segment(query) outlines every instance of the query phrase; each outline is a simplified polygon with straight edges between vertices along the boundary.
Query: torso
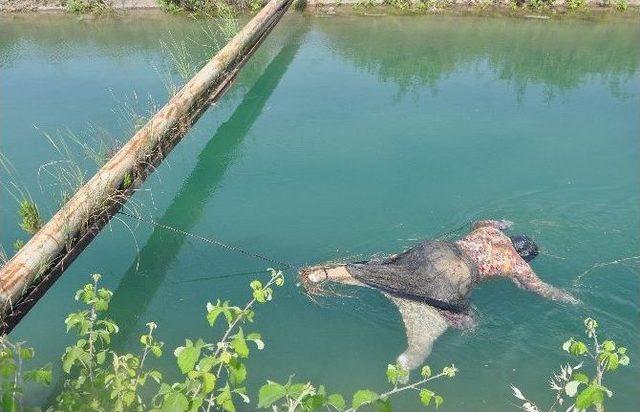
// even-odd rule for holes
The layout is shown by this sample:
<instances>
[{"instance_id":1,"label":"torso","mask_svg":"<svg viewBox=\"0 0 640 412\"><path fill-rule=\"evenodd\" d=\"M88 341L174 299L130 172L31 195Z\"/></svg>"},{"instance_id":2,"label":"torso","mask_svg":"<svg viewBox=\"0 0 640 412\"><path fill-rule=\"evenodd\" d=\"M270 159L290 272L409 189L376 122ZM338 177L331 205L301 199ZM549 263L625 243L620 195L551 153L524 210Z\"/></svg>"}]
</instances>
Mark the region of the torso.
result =
<instances>
[{"instance_id":1,"label":"torso","mask_svg":"<svg viewBox=\"0 0 640 412\"><path fill-rule=\"evenodd\" d=\"M476 229L463 238L455 242L458 247L477 265L478 270L481 280L500 275L506 275L510 273L514 270L521 260L519 256L513 247L510 238L500 230L496 228L488 226L483 226Z\"/></svg>"}]
</instances>

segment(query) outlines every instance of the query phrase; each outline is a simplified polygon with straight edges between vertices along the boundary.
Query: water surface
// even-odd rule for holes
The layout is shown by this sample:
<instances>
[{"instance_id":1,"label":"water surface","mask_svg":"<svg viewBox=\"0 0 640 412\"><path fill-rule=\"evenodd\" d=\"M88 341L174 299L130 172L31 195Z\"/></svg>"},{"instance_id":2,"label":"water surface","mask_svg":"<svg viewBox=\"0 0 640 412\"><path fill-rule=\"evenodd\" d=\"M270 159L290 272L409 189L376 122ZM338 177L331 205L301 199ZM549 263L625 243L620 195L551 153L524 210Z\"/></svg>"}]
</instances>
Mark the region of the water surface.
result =
<instances>
[{"instance_id":1,"label":"water surface","mask_svg":"<svg viewBox=\"0 0 640 412\"><path fill-rule=\"evenodd\" d=\"M447 332L436 344L429 362L435 369L452 362L462 371L453 381L433 385L445 395L447 411L516 409L508 386L515 383L533 399L551 399L545 383L552 370L569 359L559 349L564 339L581 334L583 317L597 317L608 335L631 347L632 365L611 376L610 385L616 392L610 410L634 410L639 342L637 260L593 270L576 285L576 278L595 264L638 255L640 92L640 28L635 22L537 21L463 17L308 17L288 15L243 71L234 87L196 126L129 204L156 221L272 256L298 266L327 260L354 259L396 252L422 238L439 236L477 218L506 218L516 222L515 230L534 235L546 252L533 263L542 278L577 295L585 304L573 308L542 300L502 280L482 285L471 297L480 317L475 333ZM59 136L69 132L88 142L97 135L125 141L132 131L126 113L130 107L145 111L166 100L166 55L159 41L190 36L189 49L203 58L197 23L187 19L149 16L92 21L40 16L2 19L0 33L1 147L46 213L56 208L51 181L40 166L59 158L43 135ZM64 316L77 307L72 292L88 281L90 272L104 273L104 283L115 292L111 312L122 328L115 346L134 351L146 321L159 323L158 336L172 350L184 337L215 336L204 321L204 304L219 297L243 304L249 292L247 272L260 272L271 265L120 216L108 226L13 332L13 338L27 340L36 347L41 362L55 361L73 338L64 334ZM348 393L362 387L383 390L385 365L405 349L404 331L394 306L373 291L358 291L353 299L330 299L317 306L297 289L294 271L287 271L287 286L277 291L274 303L259 308L254 328L262 333L268 347L249 361L251 391L266 379L285 380L290 374ZM12 199L2 195L1 241L7 251L20 235ZM170 351L157 367L177 379ZM398 410L418 409L412 395L398 398ZM48 390L37 390L33 403L49 399ZM91 160L81 160L89 176L95 168Z\"/></svg>"}]
</instances>

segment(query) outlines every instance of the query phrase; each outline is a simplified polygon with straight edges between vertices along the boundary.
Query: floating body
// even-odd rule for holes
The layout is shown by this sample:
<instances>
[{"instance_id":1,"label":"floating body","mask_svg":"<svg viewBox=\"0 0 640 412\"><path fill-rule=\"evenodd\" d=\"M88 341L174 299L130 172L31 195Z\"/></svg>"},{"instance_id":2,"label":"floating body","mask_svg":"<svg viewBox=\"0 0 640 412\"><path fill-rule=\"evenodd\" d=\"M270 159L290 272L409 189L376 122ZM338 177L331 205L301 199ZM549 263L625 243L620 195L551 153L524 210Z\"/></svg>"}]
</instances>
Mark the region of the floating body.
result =
<instances>
[{"instance_id":1,"label":"floating body","mask_svg":"<svg viewBox=\"0 0 640 412\"><path fill-rule=\"evenodd\" d=\"M379 290L397 306L405 325L408 347L398 358L398 363L409 370L420 366L430 353L434 342L449 326L464 330L473 327L475 323L468 299L474 286L485 280L498 277L509 277L517 286L553 300L575 303L580 302L570 294L544 282L539 278L528 263L537 256L538 250L534 242L524 235L509 237L503 232L513 224L507 221L477 221L468 235L455 242L425 241L404 252L379 261L325 265L303 268L300 272L302 283L309 293L318 294L324 281L374 288Z\"/></svg>"}]
</instances>

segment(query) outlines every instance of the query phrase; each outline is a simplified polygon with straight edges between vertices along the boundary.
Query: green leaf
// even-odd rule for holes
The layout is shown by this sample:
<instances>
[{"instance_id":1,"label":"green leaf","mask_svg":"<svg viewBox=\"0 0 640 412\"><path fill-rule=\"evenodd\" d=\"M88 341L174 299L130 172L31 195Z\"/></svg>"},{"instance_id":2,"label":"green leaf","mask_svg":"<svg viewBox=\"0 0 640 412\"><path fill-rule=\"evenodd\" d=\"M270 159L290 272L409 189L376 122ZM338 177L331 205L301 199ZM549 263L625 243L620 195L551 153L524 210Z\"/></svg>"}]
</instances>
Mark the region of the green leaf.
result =
<instances>
[{"instance_id":1,"label":"green leaf","mask_svg":"<svg viewBox=\"0 0 640 412\"><path fill-rule=\"evenodd\" d=\"M429 405L435 393L427 389L422 389L419 394L420 399L421 403L425 406Z\"/></svg>"},{"instance_id":2,"label":"green leaf","mask_svg":"<svg viewBox=\"0 0 640 412\"><path fill-rule=\"evenodd\" d=\"M205 394L207 394L211 392L215 387L216 380L216 376L210 372L206 372L202 374L203 386L203 390Z\"/></svg>"},{"instance_id":3,"label":"green leaf","mask_svg":"<svg viewBox=\"0 0 640 412\"><path fill-rule=\"evenodd\" d=\"M246 342L242 329L241 328L237 334L234 337L231 342L231 346L235 351L239 357L243 358L247 358L249 354L249 349Z\"/></svg>"},{"instance_id":4,"label":"green leaf","mask_svg":"<svg viewBox=\"0 0 640 412\"><path fill-rule=\"evenodd\" d=\"M296 399L301 396L304 391L308 388L309 384L303 383L299 383L297 384L293 384L287 387L287 396L291 398Z\"/></svg>"},{"instance_id":5,"label":"green leaf","mask_svg":"<svg viewBox=\"0 0 640 412\"><path fill-rule=\"evenodd\" d=\"M20 357L24 360L29 360L33 358L34 354L34 350L31 348L21 348L20 351Z\"/></svg>"},{"instance_id":6,"label":"green leaf","mask_svg":"<svg viewBox=\"0 0 640 412\"><path fill-rule=\"evenodd\" d=\"M51 365L47 365L47 366L31 371L25 373L25 379L30 380L43 385L50 385L52 378L52 372Z\"/></svg>"},{"instance_id":7,"label":"green leaf","mask_svg":"<svg viewBox=\"0 0 640 412\"><path fill-rule=\"evenodd\" d=\"M209 372L213 367L214 366L220 362L214 357L212 356L208 356L202 358L199 363L199 370L202 372Z\"/></svg>"},{"instance_id":8,"label":"green leaf","mask_svg":"<svg viewBox=\"0 0 640 412\"><path fill-rule=\"evenodd\" d=\"M76 361L77 360L86 357L85 352L82 348L77 346L68 347L63 357L63 369L66 373L70 373L70 371Z\"/></svg>"},{"instance_id":9,"label":"green leaf","mask_svg":"<svg viewBox=\"0 0 640 412\"><path fill-rule=\"evenodd\" d=\"M12 395L11 391L5 391L2 395L2 411L11 412L18 412L19 410L19 405L18 403Z\"/></svg>"},{"instance_id":10,"label":"green leaf","mask_svg":"<svg viewBox=\"0 0 640 412\"><path fill-rule=\"evenodd\" d=\"M269 382L260 388L258 395L258 408L267 408L279 400L283 398L286 394L286 389L284 386L274 382Z\"/></svg>"},{"instance_id":11,"label":"green leaf","mask_svg":"<svg viewBox=\"0 0 640 412\"><path fill-rule=\"evenodd\" d=\"M216 398L216 403L221 406L224 411L231 412L235 412L235 406L233 402L232 395L229 387L227 386L221 390Z\"/></svg>"},{"instance_id":12,"label":"green leaf","mask_svg":"<svg viewBox=\"0 0 640 412\"><path fill-rule=\"evenodd\" d=\"M266 295L263 289L258 289L253 291L253 297L260 303L266 303L267 299Z\"/></svg>"},{"instance_id":13,"label":"green leaf","mask_svg":"<svg viewBox=\"0 0 640 412\"><path fill-rule=\"evenodd\" d=\"M229 363L229 383L233 386L238 386L242 384L246 380L247 374L247 370L244 364L234 359Z\"/></svg>"},{"instance_id":14,"label":"green leaf","mask_svg":"<svg viewBox=\"0 0 640 412\"><path fill-rule=\"evenodd\" d=\"M573 341L569 347L569 352L574 355L579 356L586 354L588 351L586 344L580 341Z\"/></svg>"},{"instance_id":15,"label":"green leaf","mask_svg":"<svg viewBox=\"0 0 640 412\"><path fill-rule=\"evenodd\" d=\"M376 411L381 412L392 412L392 408L391 404L390 399L380 399L376 401L375 401L373 405L375 406Z\"/></svg>"},{"instance_id":16,"label":"green leaf","mask_svg":"<svg viewBox=\"0 0 640 412\"><path fill-rule=\"evenodd\" d=\"M346 403L343 396L340 394L336 393L336 394L329 395L327 399L327 403L339 411L344 411L346 408Z\"/></svg>"},{"instance_id":17,"label":"green leaf","mask_svg":"<svg viewBox=\"0 0 640 412\"><path fill-rule=\"evenodd\" d=\"M425 379L429 378L432 374L431 368L428 366L424 366L421 370L421 376Z\"/></svg>"},{"instance_id":18,"label":"green leaf","mask_svg":"<svg viewBox=\"0 0 640 412\"><path fill-rule=\"evenodd\" d=\"M577 396L575 402L575 406L580 409L586 409L592 406L601 404L604 400L604 392L599 385L595 384L590 384Z\"/></svg>"},{"instance_id":19,"label":"green leaf","mask_svg":"<svg viewBox=\"0 0 640 412\"><path fill-rule=\"evenodd\" d=\"M451 366L444 367L442 371L443 374L448 377L455 377L456 373L459 370L455 367L456 366L452 364Z\"/></svg>"},{"instance_id":20,"label":"green leaf","mask_svg":"<svg viewBox=\"0 0 640 412\"><path fill-rule=\"evenodd\" d=\"M575 373L572 378L574 379L572 380L578 381L582 383L588 384L589 383L589 379L587 375L583 373Z\"/></svg>"},{"instance_id":21,"label":"green leaf","mask_svg":"<svg viewBox=\"0 0 640 412\"><path fill-rule=\"evenodd\" d=\"M103 364L106 358L106 351L101 351L96 354L96 360L99 365Z\"/></svg>"},{"instance_id":22,"label":"green leaf","mask_svg":"<svg viewBox=\"0 0 640 412\"><path fill-rule=\"evenodd\" d=\"M265 349L264 348L264 343L261 339L261 335L257 333L250 333L250 334L246 336L246 340L254 342L259 350Z\"/></svg>"},{"instance_id":23,"label":"green leaf","mask_svg":"<svg viewBox=\"0 0 640 412\"><path fill-rule=\"evenodd\" d=\"M398 379L398 371L395 365L389 364L388 365L386 375L387 379L390 383L395 385L397 383Z\"/></svg>"},{"instance_id":24,"label":"green leaf","mask_svg":"<svg viewBox=\"0 0 640 412\"><path fill-rule=\"evenodd\" d=\"M610 340L607 340L602 343L602 347L605 351L609 351L610 352L614 351L616 347L615 342L614 342Z\"/></svg>"},{"instance_id":25,"label":"green leaf","mask_svg":"<svg viewBox=\"0 0 640 412\"><path fill-rule=\"evenodd\" d=\"M628 356L623 354L620 356L619 363L621 365L628 366L629 364L629 360L630 360Z\"/></svg>"},{"instance_id":26,"label":"green leaf","mask_svg":"<svg viewBox=\"0 0 640 412\"><path fill-rule=\"evenodd\" d=\"M165 395L160 411L163 412L181 412L189 410L189 402L187 398L182 393L173 391Z\"/></svg>"},{"instance_id":27,"label":"green leaf","mask_svg":"<svg viewBox=\"0 0 640 412\"><path fill-rule=\"evenodd\" d=\"M379 395L377 393L370 390L358 390L353 396L352 403L352 407L357 410L360 406L371 403L378 399Z\"/></svg>"},{"instance_id":28,"label":"green leaf","mask_svg":"<svg viewBox=\"0 0 640 412\"><path fill-rule=\"evenodd\" d=\"M194 369L195 365L198 360L200 356L200 348L195 347L191 346L187 346L182 348L177 354L177 362L180 369L183 374L185 374L190 371Z\"/></svg>"},{"instance_id":29,"label":"green leaf","mask_svg":"<svg viewBox=\"0 0 640 412\"><path fill-rule=\"evenodd\" d=\"M614 353L610 353L605 359L606 359L606 370L611 371L617 369L619 364L619 359L618 354Z\"/></svg>"},{"instance_id":30,"label":"green leaf","mask_svg":"<svg viewBox=\"0 0 640 412\"><path fill-rule=\"evenodd\" d=\"M436 409L438 409L440 405L444 402L444 398L441 396L437 395L434 397L435 405Z\"/></svg>"}]
</instances>

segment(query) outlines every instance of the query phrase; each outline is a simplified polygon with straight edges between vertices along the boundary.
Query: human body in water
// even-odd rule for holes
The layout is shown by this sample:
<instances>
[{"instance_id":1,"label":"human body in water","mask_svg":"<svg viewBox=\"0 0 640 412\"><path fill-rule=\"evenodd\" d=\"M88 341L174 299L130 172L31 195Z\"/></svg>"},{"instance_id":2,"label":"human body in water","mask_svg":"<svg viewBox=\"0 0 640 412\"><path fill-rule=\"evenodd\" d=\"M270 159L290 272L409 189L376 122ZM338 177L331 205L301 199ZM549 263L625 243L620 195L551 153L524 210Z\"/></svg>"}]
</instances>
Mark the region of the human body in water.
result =
<instances>
[{"instance_id":1,"label":"human body in water","mask_svg":"<svg viewBox=\"0 0 640 412\"><path fill-rule=\"evenodd\" d=\"M504 231L513 225L511 221L484 220L475 222L469 234L454 242L424 241L409 250L380 261L323 265L300 269L301 284L312 294L321 294L324 282L370 287L380 290L398 307L406 329L408 347L397 359L398 363L409 370L421 365L430 353L433 343L450 327L465 330L473 327L475 322L467 300L473 287L483 281L500 277L510 278L517 286L553 300L575 304L580 301L567 292L546 283L539 278L528 263L539 254L537 245L525 235L507 236Z\"/></svg>"}]
</instances>

